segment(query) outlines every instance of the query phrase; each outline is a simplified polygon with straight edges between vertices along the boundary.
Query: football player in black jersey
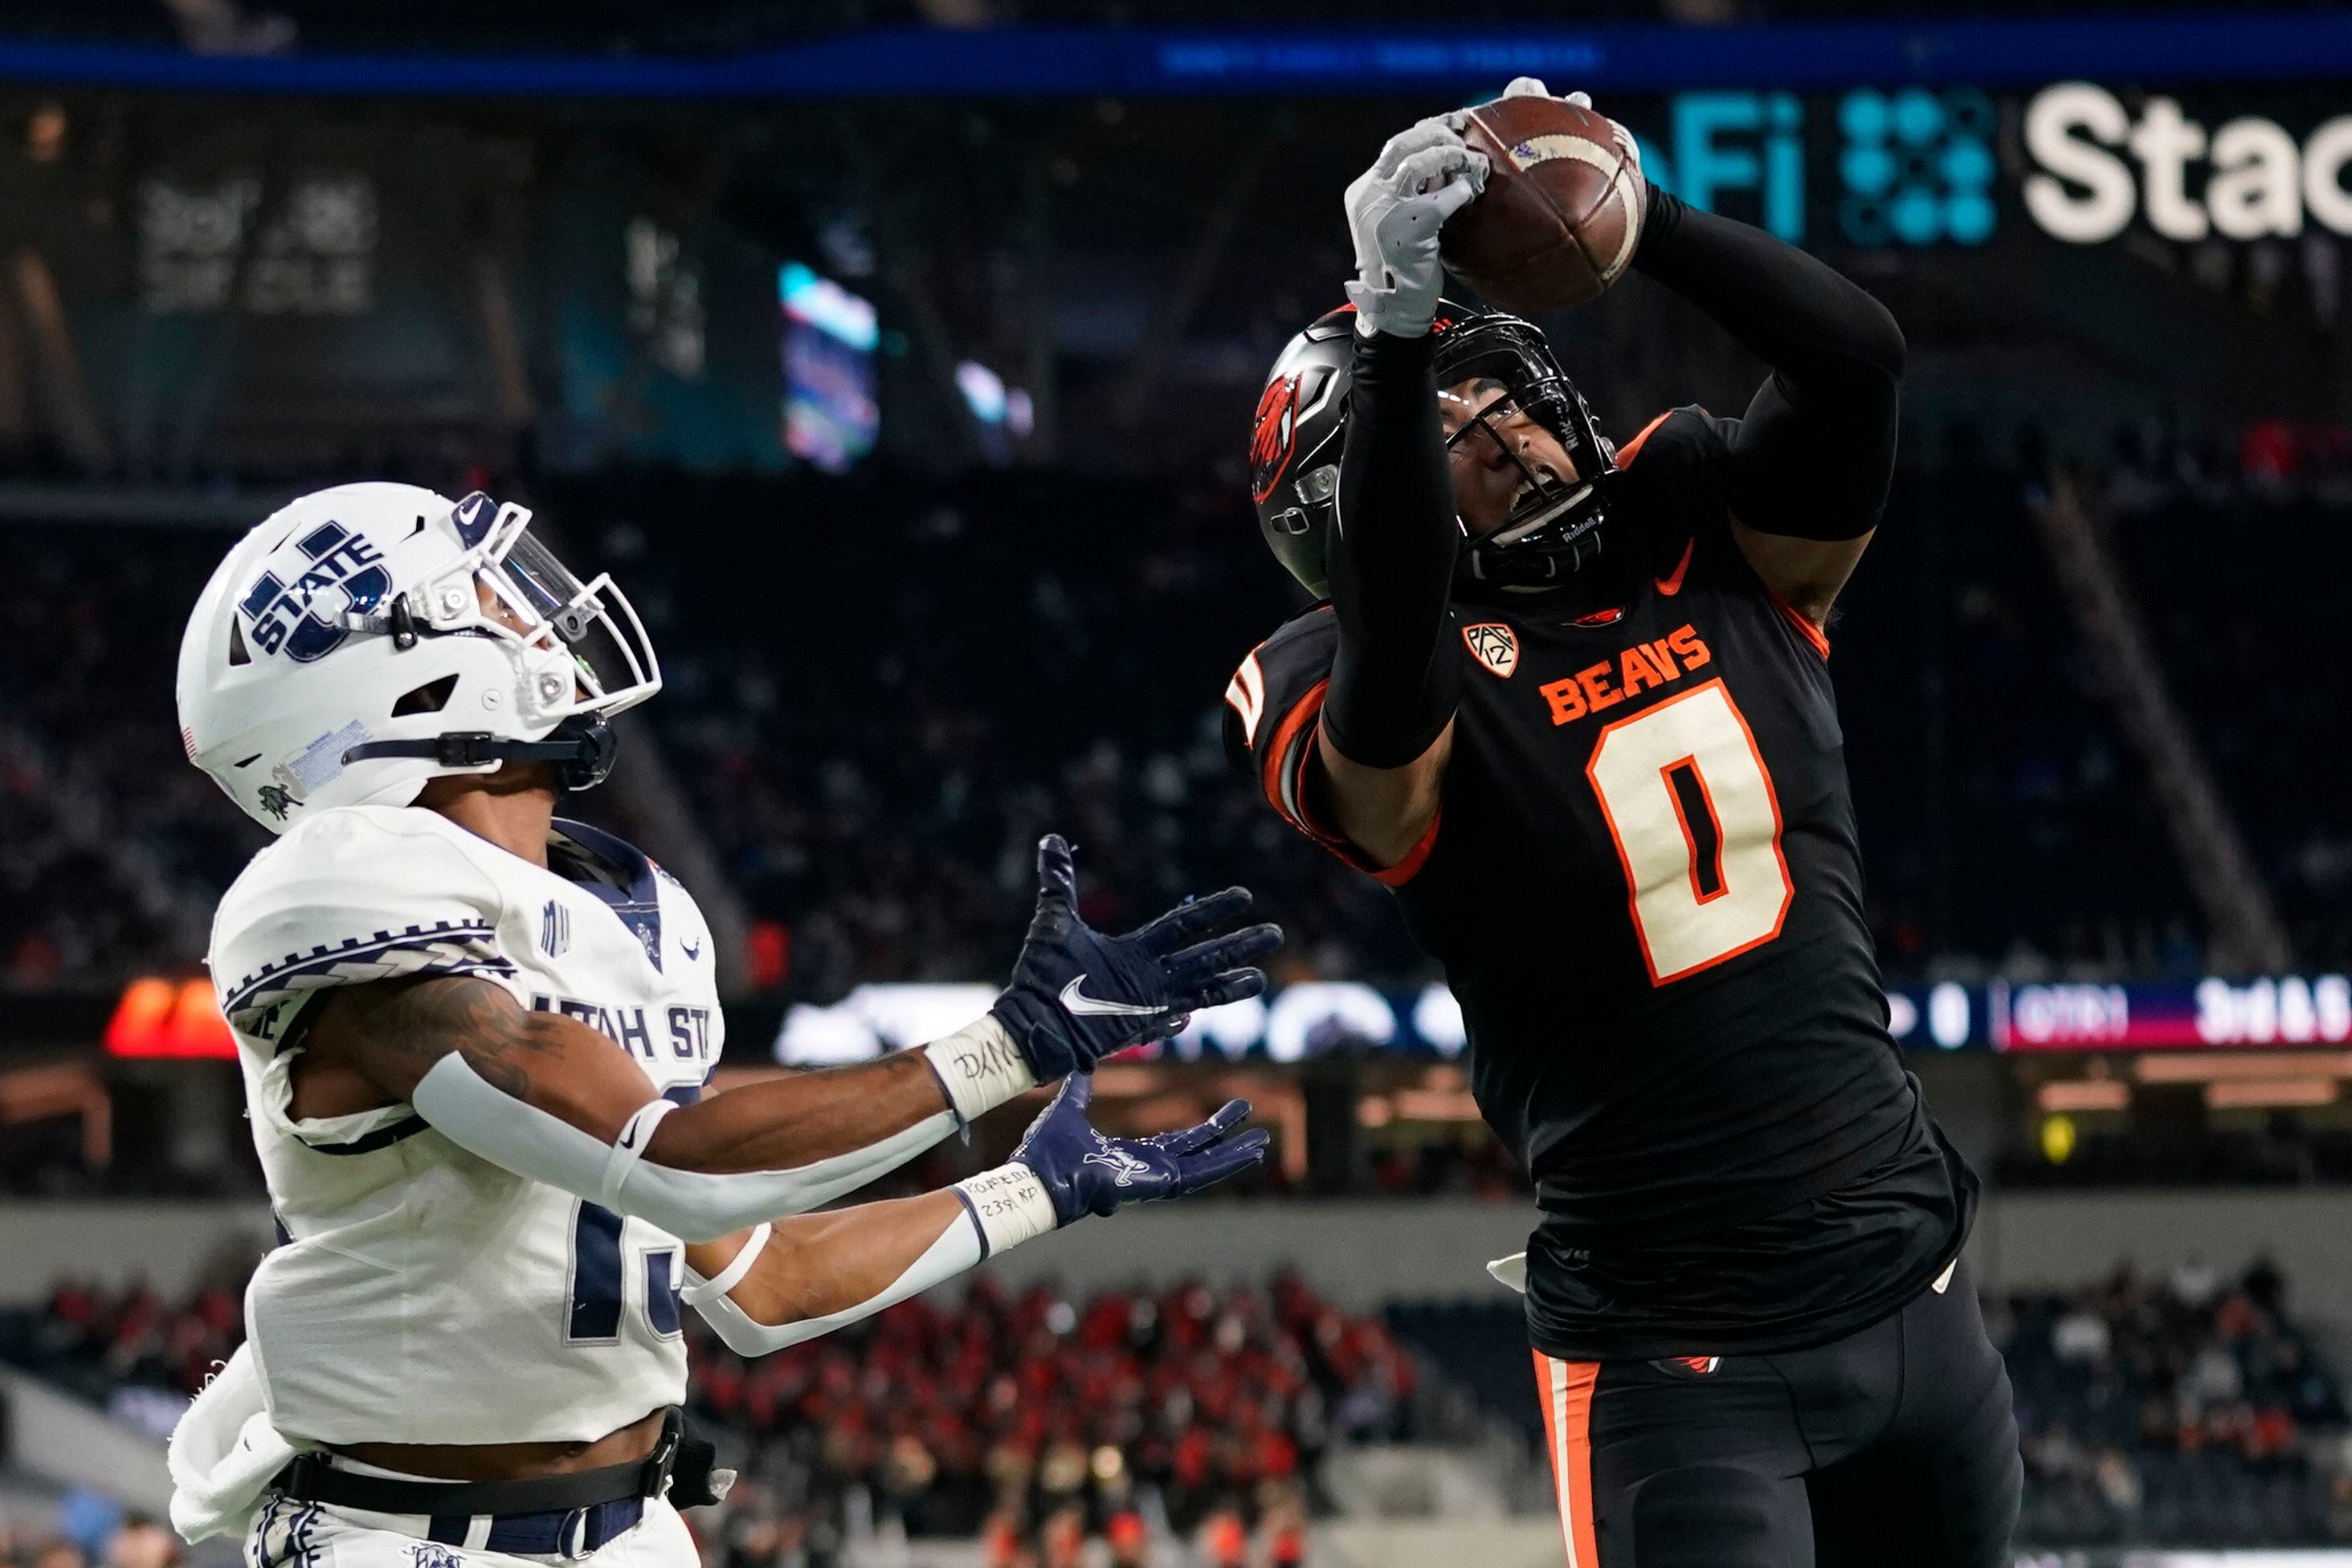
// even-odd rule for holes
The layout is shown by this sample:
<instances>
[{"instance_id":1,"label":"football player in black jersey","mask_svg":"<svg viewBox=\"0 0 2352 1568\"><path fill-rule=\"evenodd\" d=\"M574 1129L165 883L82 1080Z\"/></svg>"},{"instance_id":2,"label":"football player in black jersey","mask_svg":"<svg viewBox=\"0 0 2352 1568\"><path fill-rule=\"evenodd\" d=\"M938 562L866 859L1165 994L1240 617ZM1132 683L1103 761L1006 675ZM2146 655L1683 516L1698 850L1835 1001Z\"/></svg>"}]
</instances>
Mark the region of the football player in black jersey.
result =
<instances>
[{"instance_id":1,"label":"football player in black jersey","mask_svg":"<svg viewBox=\"0 0 2352 1568\"><path fill-rule=\"evenodd\" d=\"M1881 1563L1983 1568L2003 1561L2021 1483L2011 1388L1960 1256L1978 1192L1900 1060L1864 914L1860 856L1828 661L1830 610L1878 523L1891 476L1905 342L1887 311L1829 267L1754 228L1694 209L1650 185L1633 266L1709 313L1772 370L1739 419L1680 407L1612 447L1529 323L1441 300L1437 231L1484 180L1483 160L1440 118L1397 137L1347 196L1361 273L1349 298L1286 348L1262 396L1251 456L1259 517L1274 552L1319 600L1248 656L1226 691L1228 750L1274 809L1295 828L1389 885L1463 1005L1481 1112L1530 1173L1542 1215L1523 1260L1527 1316L1573 1568Z\"/></svg>"}]
</instances>

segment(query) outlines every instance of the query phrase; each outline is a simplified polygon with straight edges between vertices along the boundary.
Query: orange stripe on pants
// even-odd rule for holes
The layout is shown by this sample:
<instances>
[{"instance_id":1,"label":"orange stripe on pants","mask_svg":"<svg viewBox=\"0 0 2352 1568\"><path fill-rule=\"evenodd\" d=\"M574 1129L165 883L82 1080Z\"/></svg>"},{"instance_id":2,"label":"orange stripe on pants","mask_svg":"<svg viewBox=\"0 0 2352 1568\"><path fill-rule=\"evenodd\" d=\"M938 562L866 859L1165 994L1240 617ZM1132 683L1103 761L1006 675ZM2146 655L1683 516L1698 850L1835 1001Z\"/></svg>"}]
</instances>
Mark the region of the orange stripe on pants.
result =
<instances>
[{"instance_id":1,"label":"orange stripe on pants","mask_svg":"<svg viewBox=\"0 0 2352 1568\"><path fill-rule=\"evenodd\" d=\"M1560 1362L1537 1350L1534 1363L1570 1568L1600 1568L1594 1521L1590 1434L1591 1396L1600 1369L1598 1362Z\"/></svg>"}]
</instances>

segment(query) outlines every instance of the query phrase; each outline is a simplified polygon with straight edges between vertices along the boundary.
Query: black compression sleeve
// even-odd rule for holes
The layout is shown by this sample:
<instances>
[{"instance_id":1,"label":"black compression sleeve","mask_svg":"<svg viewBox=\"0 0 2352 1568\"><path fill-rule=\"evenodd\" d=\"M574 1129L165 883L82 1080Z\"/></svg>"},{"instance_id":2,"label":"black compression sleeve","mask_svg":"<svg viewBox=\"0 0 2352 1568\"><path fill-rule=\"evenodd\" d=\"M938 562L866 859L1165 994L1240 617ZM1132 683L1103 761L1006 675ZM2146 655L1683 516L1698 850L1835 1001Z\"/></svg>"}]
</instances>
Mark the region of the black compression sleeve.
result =
<instances>
[{"instance_id":1,"label":"black compression sleeve","mask_svg":"<svg viewBox=\"0 0 2352 1568\"><path fill-rule=\"evenodd\" d=\"M1653 184L1634 265L1698 306L1772 368L1733 439L1729 497L1735 516L1759 531L1820 540L1853 539L1876 526L1891 482L1906 344L1892 315L1865 291L1815 258L1749 226L1692 208Z\"/></svg>"},{"instance_id":2,"label":"black compression sleeve","mask_svg":"<svg viewBox=\"0 0 2352 1568\"><path fill-rule=\"evenodd\" d=\"M1434 333L1416 338L1356 336L1335 528L1327 544L1329 586L1339 621L1339 642L1322 720L1333 745L1346 758L1370 767L1402 767L1424 752L1454 713L1459 661L1446 636L1448 602L1459 534L1432 371Z\"/></svg>"}]
</instances>

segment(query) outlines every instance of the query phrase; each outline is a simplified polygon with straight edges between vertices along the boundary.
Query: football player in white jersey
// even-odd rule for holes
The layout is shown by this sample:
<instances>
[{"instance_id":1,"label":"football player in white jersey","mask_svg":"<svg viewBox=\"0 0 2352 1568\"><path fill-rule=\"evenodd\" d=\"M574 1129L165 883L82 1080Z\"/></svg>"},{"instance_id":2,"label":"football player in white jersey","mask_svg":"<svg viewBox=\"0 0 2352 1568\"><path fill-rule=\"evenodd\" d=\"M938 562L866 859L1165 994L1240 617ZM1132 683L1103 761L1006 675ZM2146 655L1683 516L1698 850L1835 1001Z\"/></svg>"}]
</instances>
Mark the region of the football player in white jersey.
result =
<instances>
[{"instance_id":1,"label":"football player in white jersey","mask_svg":"<svg viewBox=\"0 0 2352 1568\"><path fill-rule=\"evenodd\" d=\"M1248 906L1241 889L1188 902L1127 937L1107 938L1078 921L1068 847L1040 843L1038 905L1011 984L982 1018L919 1050L705 1095L723 1038L708 926L686 890L625 842L554 816L560 795L600 782L614 758L609 719L660 689L655 650L626 598L608 577L575 578L514 506L392 484L353 484L306 496L267 520L231 552L197 602L181 648L177 700L189 757L280 840L257 856L219 905L209 963L238 1047L253 1127L281 1233L247 1292L247 1346L184 1421L173 1452L184 1531L245 1528L250 1567L437 1568L498 1556L686 1568L693 1549L672 1504L710 1500L708 1447L682 1439L681 1305L693 1305L732 1348L757 1354L857 1320L1081 1215L1196 1190L1258 1161L1266 1143L1236 1101L1198 1127L1152 1139L1105 1139L1086 1121L1086 1073L1108 1052L1174 1032L1192 1010L1256 994L1274 927L1210 935ZM1070 1078L1007 1164L929 1195L812 1215L1034 1085Z\"/></svg>"}]
</instances>

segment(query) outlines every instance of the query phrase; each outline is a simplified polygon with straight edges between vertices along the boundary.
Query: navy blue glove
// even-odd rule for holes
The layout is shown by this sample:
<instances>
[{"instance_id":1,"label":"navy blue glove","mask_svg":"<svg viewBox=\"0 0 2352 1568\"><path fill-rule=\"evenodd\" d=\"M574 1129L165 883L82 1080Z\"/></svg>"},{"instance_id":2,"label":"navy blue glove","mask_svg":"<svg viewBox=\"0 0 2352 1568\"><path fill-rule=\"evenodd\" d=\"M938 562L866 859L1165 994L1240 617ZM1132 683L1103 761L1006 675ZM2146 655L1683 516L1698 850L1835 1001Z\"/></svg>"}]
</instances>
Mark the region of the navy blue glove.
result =
<instances>
[{"instance_id":1,"label":"navy blue glove","mask_svg":"<svg viewBox=\"0 0 2352 1568\"><path fill-rule=\"evenodd\" d=\"M1089 1070L1102 1058L1143 1041L1168 1037L1182 1028L1192 1011L1255 996L1265 989L1265 974L1252 963L1277 948L1282 933L1276 924L1261 924L1182 945L1247 910L1253 896L1239 887L1181 904L1126 937L1108 937L1086 925L1076 915L1075 877L1070 847L1057 834L1040 840L1037 853L1038 895L1035 911L1009 985L990 1009L1014 1041L1039 1083Z\"/></svg>"},{"instance_id":2,"label":"navy blue glove","mask_svg":"<svg viewBox=\"0 0 2352 1568\"><path fill-rule=\"evenodd\" d=\"M1208 1120L1192 1127L1144 1138L1111 1138L1092 1128L1086 1114L1091 1097L1091 1078L1074 1074L1033 1122L1012 1157L1034 1172L1053 1202L1058 1226L1066 1226L1087 1214L1108 1215L1122 1204L1181 1196L1197 1192L1261 1163L1270 1143L1270 1134L1262 1129L1233 1132L1252 1112L1248 1100L1231 1100Z\"/></svg>"}]
</instances>

